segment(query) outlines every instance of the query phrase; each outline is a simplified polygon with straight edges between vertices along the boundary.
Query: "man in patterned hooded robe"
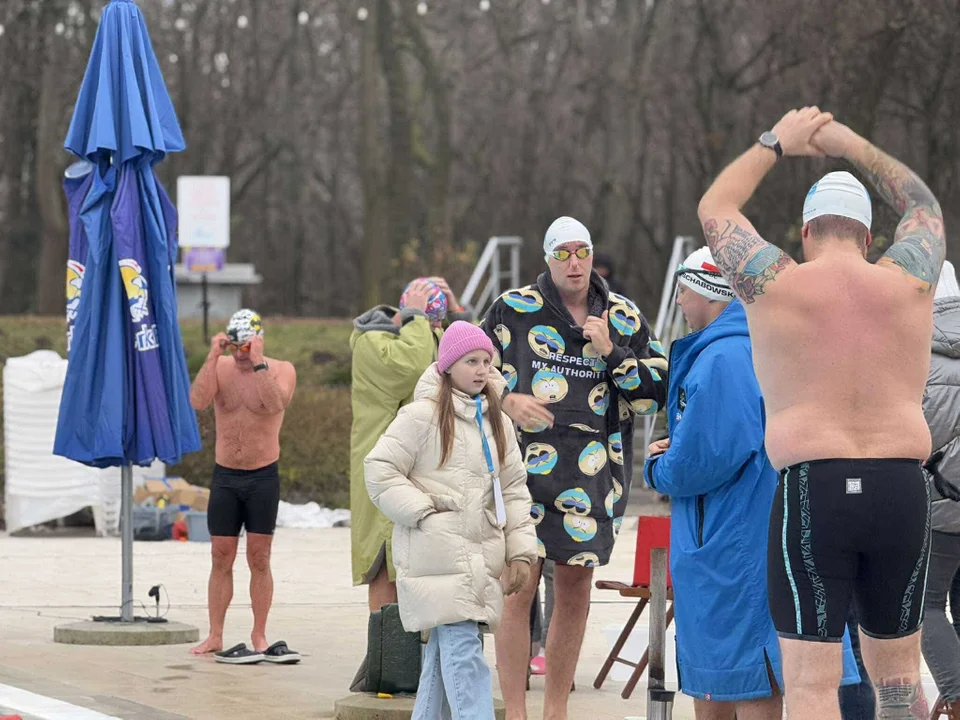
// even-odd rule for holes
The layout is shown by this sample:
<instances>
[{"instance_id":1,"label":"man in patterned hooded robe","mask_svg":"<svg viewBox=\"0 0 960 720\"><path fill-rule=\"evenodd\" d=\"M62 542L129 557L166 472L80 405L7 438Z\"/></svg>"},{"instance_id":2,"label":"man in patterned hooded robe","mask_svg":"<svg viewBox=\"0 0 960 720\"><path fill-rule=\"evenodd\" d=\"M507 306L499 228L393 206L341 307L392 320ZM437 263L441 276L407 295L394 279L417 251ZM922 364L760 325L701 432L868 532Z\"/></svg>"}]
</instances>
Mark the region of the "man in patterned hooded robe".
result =
<instances>
[{"instance_id":1,"label":"man in patterned hooded robe","mask_svg":"<svg viewBox=\"0 0 960 720\"><path fill-rule=\"evenodd\" d=\"M495 363L507 381L503 408L520 426L520 441L528 473L541 557L555 561L554 588L556 599L547 646L547 673L544 718L564 718L585 628L594 567L608 563L621 524L631 480L634 415L654 415L665 403L667 391L667 361L647 322L631 300L610 291L604 280L592 269L593 247L588 229L576 219L561 216L547 229L543 246L548 267L535 284L507 292L493 304L482 324L496 348ZM525 681L530 649L529 610L539 582L539 568L535 568L527 588L507 599L503 621L496 639L497 661L508 718L525 718Z\"/></svg>"}]
</instances>

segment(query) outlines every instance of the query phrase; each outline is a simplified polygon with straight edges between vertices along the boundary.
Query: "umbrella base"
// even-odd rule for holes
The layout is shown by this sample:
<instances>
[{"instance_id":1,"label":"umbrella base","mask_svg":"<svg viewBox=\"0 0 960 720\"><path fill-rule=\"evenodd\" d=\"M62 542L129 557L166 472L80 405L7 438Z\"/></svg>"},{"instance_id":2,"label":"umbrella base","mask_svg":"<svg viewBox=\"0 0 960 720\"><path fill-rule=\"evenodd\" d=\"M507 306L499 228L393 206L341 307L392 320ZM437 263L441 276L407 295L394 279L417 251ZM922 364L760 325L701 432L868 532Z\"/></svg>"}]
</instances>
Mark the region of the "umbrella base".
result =
<instances>
[{"instance_id":1,"label":"umbrella base","mask_svg":"<svg viewBox=\"0 0 960 720\"><path fill-rule=\"evenodd\" d=\"M176 622L167 622L163 623L147 622L145 618L138 618L133 622L123 622L109 618L107 622L89 621L78 622L57 626L54 630L54 642L65 644L103 646L151 646L193 643L199 641L199 628Z\"/></svg>"}]
</instances>

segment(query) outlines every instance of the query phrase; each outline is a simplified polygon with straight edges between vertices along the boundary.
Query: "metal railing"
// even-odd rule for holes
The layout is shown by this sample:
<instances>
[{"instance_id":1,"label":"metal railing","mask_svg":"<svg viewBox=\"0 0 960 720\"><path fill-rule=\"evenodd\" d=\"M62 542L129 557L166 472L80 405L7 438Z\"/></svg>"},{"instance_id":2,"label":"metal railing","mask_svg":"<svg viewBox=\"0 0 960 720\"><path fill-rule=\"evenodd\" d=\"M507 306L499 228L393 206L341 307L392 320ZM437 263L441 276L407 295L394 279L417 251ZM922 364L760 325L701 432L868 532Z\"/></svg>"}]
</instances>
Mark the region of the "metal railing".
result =
<instances>
[{"instance_id":1,"label":"metal railing","mask_svg":"<svg viewBox=\"0 0 960 720\"><path fill-rule=\"evenodd\" d=\"M497 236L489 239L465 288L460 297L460 303L477 318L481 318L488 308L505 290L520 287L520 251L523 241L519 236L501 237ZM504 272L502 268L501 251L504 247L509 250L508 269ZM505 288L501 285L503 280L509 280L509 286ZM477 296L478 289L486 276L486 282Z\"/></svg>"}]
</instances>

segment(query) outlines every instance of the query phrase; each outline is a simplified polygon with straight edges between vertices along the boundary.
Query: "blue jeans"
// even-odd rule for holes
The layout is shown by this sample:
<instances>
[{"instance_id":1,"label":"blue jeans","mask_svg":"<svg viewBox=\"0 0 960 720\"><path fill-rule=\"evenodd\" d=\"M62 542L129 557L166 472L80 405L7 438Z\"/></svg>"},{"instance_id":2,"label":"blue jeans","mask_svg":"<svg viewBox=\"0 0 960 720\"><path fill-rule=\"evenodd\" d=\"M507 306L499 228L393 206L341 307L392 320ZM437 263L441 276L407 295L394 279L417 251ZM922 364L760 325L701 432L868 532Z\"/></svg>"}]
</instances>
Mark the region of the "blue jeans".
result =
<instances>
[{"instance_id":1,"label":"blue jeans","mask_svg":"<svg viewBox=\"0 0 960 720\"><path fill-rule=\"evenodd\" d=\"M494 712L491 679L491 674L484 658L479 628L476 622L465 621L433 628L424 652L422 670L412 720L493 720Z\"/></svg>"}]
</instances>

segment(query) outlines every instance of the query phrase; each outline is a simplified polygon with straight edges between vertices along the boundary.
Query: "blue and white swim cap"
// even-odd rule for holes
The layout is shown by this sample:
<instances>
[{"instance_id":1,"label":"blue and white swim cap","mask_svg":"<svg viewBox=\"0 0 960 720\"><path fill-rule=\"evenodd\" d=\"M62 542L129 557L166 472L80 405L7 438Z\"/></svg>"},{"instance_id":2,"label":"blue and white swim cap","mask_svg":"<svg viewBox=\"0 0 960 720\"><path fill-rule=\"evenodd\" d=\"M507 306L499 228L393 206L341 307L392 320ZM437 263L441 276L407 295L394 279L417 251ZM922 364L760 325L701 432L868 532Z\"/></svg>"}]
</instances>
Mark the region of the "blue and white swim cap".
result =
<instances>
[{"instance_id":1,"label":"blue and white swim cap","mask_svg":"<svg viewBox=\"0 0 960 720\"><path fill-rule=\"evenodd\" d=\"M872 221L872 208L870 196L864 185L846 170L828 173L810 188L805 200L803 210L803 224L823 215L834 215L852 219L864 224L869 231Z\"/></svg>"}]
</instances>

